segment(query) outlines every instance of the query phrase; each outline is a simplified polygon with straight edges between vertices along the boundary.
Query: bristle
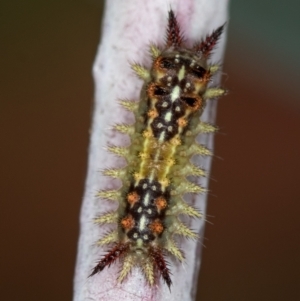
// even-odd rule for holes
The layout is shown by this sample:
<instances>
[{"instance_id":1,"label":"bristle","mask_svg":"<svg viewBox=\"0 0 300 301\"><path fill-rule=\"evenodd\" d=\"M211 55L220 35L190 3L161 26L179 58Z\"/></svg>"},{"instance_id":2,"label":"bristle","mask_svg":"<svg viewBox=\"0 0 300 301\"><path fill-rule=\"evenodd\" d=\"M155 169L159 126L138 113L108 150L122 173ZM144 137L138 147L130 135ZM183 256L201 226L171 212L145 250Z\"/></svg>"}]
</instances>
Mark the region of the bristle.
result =
<instances>
[{"instance_id":1,"label":"bristle","mask_svg":"<svg viewBox=\"0 0 300 301\"><path fill-rule=\"evenodd\" d=\"M212 64L214 65L209 66L209 72L211 75L215 74L219 69L220 71L220 66L216 64Z\"/></svg>"},{"instance_id":2,"label":"bristle","mask_svg":"<svg viewBox=\"0 0 300 301\"><path fill-rule=\"evenodd\" d=\"M179 177L179 176L184 177L190 176L205 177L206 175L205 171L202 169L196 166L191 163L187 163L183 168L178 170L179 171L174 172L175 175Z\"/></svg>"},{"instance_id":3,"label":"bristle","mask_svg":"<svg viewBox=\"0 0 300 301\"><path fill-rule=\"evenodd\" d=\"M144 67L138 64L134 64L131 66L134 71L139 78L141 78L141 79L146 81L150 79L150 72Z\"/></svg>"},{"instance_id":4,"label":"bristle","mask_svg":"<svg viewBox=\"0 0 300 301\"><path fill-rule=\"evenodd\" d=\"M110 212L100 216L94 219L94 222L99 224L110 223L116 223L118 220L118 214L115 210L114 212Z\"/></svg>"},{"instance_id":5,"label":"bristle","mask_svg":"<svg viewBox=\"0 0 300 301\"><path fill-rule=\"evenodd\" d=\"M205 193L207 190L199 185L192 183L186 180L184 181L182 181L176 188L176 190L171 190L171 194L172 196L181 195L187 193L195 193L199 194L201 193Z\"/></svg>"},{"instance_id":6,"label":"bristle","mask_svg":"<svg viewBox=\"0 0 300 301\"><path fill-rule=\"evenodd\" d=\"M193 143L190 148L186 151L185 155L188 157L193 155L208 156L212 156L213 154L209 149L202 145L200 145L196 143Z\"/></svg>"},{"instance_id":7,"label":"bristle","mask_svg":"<svg viewBox=\"0 0 300 301\"><path fill-rule=\"evenodd\" d=\"M113 129L119 132L124 134L131 135L133 134L135 130L134 126L125 124L118 124L114 125Z\"/></svg>"},{"instance_id":8,"label":"bristle","mask_svg":"<svg viewBox=\"0 0 300 301\"><path fill-rule=\"evenodd\" d=\"M184 257L182 251L179 249L174 241L175 240L169 239L164 248L174 256L181 262L182 262L184 261Z\"/></svg>"},{"instance_id":9,"label":"bristle","mask_svg":"<svg viewBox=\"0 0 300 301\"><path fill-rule=\"evenodd\" d=\"M153 60L157 58L161 53L160 49L156 46L157 45L152 44L150 46L150 52L153 59Z\"/></svg>"},{"instance_id":10,"label":"bristle","mask_svg":"<svg viewBox=\"0 0 300 301\"><path fill-rule=\"evenodd\" d=\"M134 263L132 257L130 255L126 255L128 256L125 256L124 261L123 261L121 270L118 277L118 281L121 282L122 282L129 273L134 265Z\"/></svg>"},{"instance_id":11,"label":"bristle","mask_svg":"<svg viewBox=\"0 0 300 301\"><path fill-rule=\"evenodd\" d=\"M154 269L152 261L146 260L143 266L142 267L145 274L146 278L150 285L151 286L155 285L154 284Z\"/></svg>"},{"instance_id":12,"label":"bristle","mask_svg":"<svg viewBox=\"0 0 300 301\"><path fill-rule=\"evenodd\" d=\"M170 276L170 272L167 266L167 262L166 262L162 253L160 249L152 247L151 247L149 251L149 256L152 257L153 263L160 272L162 277L165 281L169 288L169 290L172 283Z\"/></svg>"},{"instance_id":13,"label":"bristle","mask_svg":"<svg viewBox=\"0 0 300 301\"><path fill-rule=\"evenodd\" d=\"M203 214L193 207L189 205L184 202L183 201L183 206L180 206L180 210L179 213L185 214L191 217L196 218L202 218L203 216Z\"/></svg>"},{"instance_id":14,"label":"bristle","mask_svg":"<svg viewBox=\"0 0 300 301\"><path fill-rule=\"evenodd\" d=\"M215 98L219 97L225 94L226 92L227 91L221 88L210 88L208 89L207 89L203 96L205 98L203 99L208 99Z\"/></svg>"},{"instance_id":15,"label":"bristle","mask_svg":"<svg viewBox=\"0 0 300 301\"><path fill-rule=\"evenodd\" d=\"M128 250L128 244L119 243L108 252L98 263L95 267L90 275L91 276L92 276L103 270L106 266L109 266L119 258L125 254Z\"/></svg>"},{"instance_id":16,"label":"bristle","mask_svg":"<svg viewBox=\"0 0 300 301\"><path fill-rule=\"evenodd\" d=\"M116 156L125 157L125 159L128 155L129 153L129 149L130 148L126 147L110 146L108 146L107 149L109 151L112 153L118 155Z\"/></svg>"},{"instance_id":17,"label":"bristle","mask_svg":"<svg viewBox=\"0 0 300 301\"><path fill-rule=\"evenodd\" d=\"M174 199L176 201L176 205L169 209L167 213L167 216L178 216L182 214L187 215L190 217L195 218L202 218L203 216L203 214L197 209L187 204L182 198L182 196L178 195L180 196L175 196Z\"/></svg>"},{"instance_id":18,"label":"bristle","mask_svg":"<svg viewBox=\"0 0 300 301\"><path fill-rule=\"evenodd\" d=\"M120 179L124 177L126 173L126 168L122 168L120 169L105 169L102 173L103 175L118 179Z\"/></svg>"},{"instance_id":19,"label":"bristle","mask_svg":"<svg viewBox=\"0 0 300 301\"><path fill-rule=\"evenodd\" d=\"M169 12L168 26L167 33L167 44L166 42L167 47L171 47L172 46L176 47L180 47L183 39L180 32L180 28L179 26L176 18L173 11L171 9Z\"/></svg>"},{"instance_id":20,"label":"bristle","mask_svg":"<svg viewBox=\"0 0 300 301\"><path fill-rule=\"evenodd\" d=\"M202 122L200 122L196 127L196 128L191 131L195 134L204 133L202 134L213 133L217 131L218 131L218 127L215 126L208 123Z\"/></svg>"},{"instance_id":21,"label":"bristle","mask_svg":"<svg viewBox=\"0 0 300 301\"><path fill-rule=\"evenodd\" d=\"M118 190L101 190L95 195L97 196L104 199L115 201L121 201L121 192Z\"/></svg>"},{"instance_id":22,"label":"bristle","mask_svg":"<svg viewBox=\"0 0 300 301\"><path fill-rule=\"evenodd\" d=\"M192 164L188 165L186 167L188 170L187 174L193 176L202 177L206 177L206 173L203 169Z\"/></svg>"},{"instance_id":23,"label":"bristle","mask_svg":"<svg viewBox=\"0 0 300 301\"><path fill-rule=\"evenodd\" d=\"M194 47L194 49L198 54L207 59L210 55L212 51L220 37L223 31L225 24L224 24L212 32L212 34L208 36L198 44Z\"/></svg>"},{"instance_id":24,"label":"bristle","mask_svg":"<svg viewBox=\"0 0 300 301\"><path fill-rule=\"evenodd\" d=\"M118 232L119 231L115 230L113 231L112 231L105 235L104 237L97 241L97 245L101 246L112 243L118 242Z\"/></svg>"},{"instance_id":25,"label":"bristle","mask_svg":"<svg viewBox=\"0 0 300 301\"><path fill-rule=\"evenodd\" d=\"M125 109L129 111L134 112L138 110L139 103L137 102L126 100L119 100L120 105L122 105Z\"/></svg>"},{"instance_id":26,"label":"bristle","mask_svg":"<svg viewBox=\"0 0 300 301\"><path fill-rule=\"evenodd\" d=\"M195 233L185 225L181 222L178 220L176 224L177 225L174 225L176 229L175 229L174 233L178 235L184 236L188 238L193 239L195 240L199 238L197 234Z\"/></svg>"}]
</instances>

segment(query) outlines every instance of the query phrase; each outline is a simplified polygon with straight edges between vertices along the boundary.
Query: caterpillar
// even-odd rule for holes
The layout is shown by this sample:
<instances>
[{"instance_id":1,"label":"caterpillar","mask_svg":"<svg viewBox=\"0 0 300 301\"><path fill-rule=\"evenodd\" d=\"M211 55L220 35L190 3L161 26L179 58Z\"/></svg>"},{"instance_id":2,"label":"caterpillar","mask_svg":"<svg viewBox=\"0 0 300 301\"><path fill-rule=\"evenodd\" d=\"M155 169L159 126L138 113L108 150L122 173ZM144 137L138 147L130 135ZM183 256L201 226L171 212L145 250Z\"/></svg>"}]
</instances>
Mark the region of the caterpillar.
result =
<instances>
[{"instance_id":1,"label":"caterpillar","mask_svg":"<svg viewBox=\"0 0 300 301\"><path fill-rule=\"evenodd\" d=\"M207 62L223 31L224 25L218 28L191 48L185 47L184 39L174 12L169 10L166 40L163 48L150 44L150 50L152 57L152 65L149 70L139 64L133 64L132 68L138 77L144 81L139 102L123 100L119 103L127 110L134 113L136 121L134 125L116 124L113 129L130 137L131 143L128 147L109 146L107 150L116 155L125 158L127 166L117 169L105 169L103 175L122 180L122 187L117 190L102 190L96 195L101 198L118 202L118 209L101 215L94 220L98 224L117 224L116 229L108 233L97 242L100 246L109 245L108 253L101 258L91 272L90 277L119 260L122 266L117 281L122 282L128 275L133 267L137 266L141 268L149 285L153 286L160 275L170 289L172 283L170 269L166 257L170 255L183 263L184 254L175 241L177 235L196 240L199 236L181 221L180 216L185 215L191 218L203 218L203 214L184 200L183 196L188 193L205 193L207 189L190 181L190 177L205 177L205 171L189 161L194 155L211 156L211 151L195 141L197 135L216 132L217 128L200 120L207 100L224 95L226 90L218 87L207 87L212 77L219 69L218 65Z\"/></svg>"}]
</instances>

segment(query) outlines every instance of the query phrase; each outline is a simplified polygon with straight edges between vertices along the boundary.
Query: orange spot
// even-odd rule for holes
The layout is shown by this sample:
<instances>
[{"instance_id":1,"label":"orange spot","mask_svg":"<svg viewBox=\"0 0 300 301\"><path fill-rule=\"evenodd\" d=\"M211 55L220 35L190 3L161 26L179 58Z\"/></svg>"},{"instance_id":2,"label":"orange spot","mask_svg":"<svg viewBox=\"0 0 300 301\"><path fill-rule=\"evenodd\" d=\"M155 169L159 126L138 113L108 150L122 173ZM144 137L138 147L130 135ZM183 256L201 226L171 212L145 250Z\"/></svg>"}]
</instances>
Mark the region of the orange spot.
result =
<instances>
[{"instance_id":1,"label":"orange spot","mask_svg":"<svg viewBox=\"0 0 300 301\"><path fill-rule=\"evenodd\" d=\"M135 222L134 221L133 217L130 215L129 215L125 217L121 220L121 224L124 229L129 230L133 228Z\"/></svg>"},{"instance_id":2,"label":"orange spot","mask_svg":"<svg viewBox=\"0 0 300 301\"><path fill-rule=\"evenodd\" d=\"M151 131L149 130L145 130L143 133L143 137L147 138L151 138L153 135Z\"/></svg>"},{"instance_id":3,"label":"orange spot","mask_svg":"<svg viewBox=\"0 0 300 301\"><path fill-rule=\"evenodd\" d=\"M140 198L138 194L136 193L138 192L133 191L135 192L132 192L127 195L127 199L128 203L132 205L136 203L139 199Z\"/></svg>"},{"instance_id":4,"label":"orange spot","mask_svg":"<svg viewBox=\"0 0 300 301\"><path fill-rule=\"evenodd\" d=\"M175 137L171 139L170 142L172 145L176 146L181 145L181 140L177 137Z\"/></svg>"},{"instance_id":5,"label":"orange spot","mask_svg":"<svg viewBox=\"0 0 300 301\"><path fill-rule=\"evenodd\" d=\"M154 93L156 84L154 83L152 83L148 85L147 90L147 95L151 98L155 97L154 96Z\"/></svg>"},{"instance_id":6,"label":"orange spot","mask_svg":"<svg viewBox=\"0 0 300 301\"><path fill-rule=\"evenodd\" d=\"M164 228L161 222L157 219L156 220L152 222L149 226L150 229L153 233L160 234L163 232Z\"/></svg>"},{"instance_id":7,"label":"orange spot","mask_svg":"<svg viewBox=\"0 0 300 301\"><path fill-rule=\"evenodd\" d=\"M158 197L155 201L155 204L158 210L162 210L166 208L167 207L167 203L166 199L162 197Z\"/></svg>"},{"instance_id":8,"label":"orange spot","mask_svg":"<svg viewBox=\"0 0 300 301\"><path fill-rule=\"evenodd\" d=\"M150 109L147 114L149 117L153 119L157 117L158 115L158 113L156 109Z\"/></svg>"},{"instance_id":9,"label":"orange spot","mask_svg":"<svg viewBox=\"0 0 300 301\"><path fill-rule=\"evenodd\" d=\"M162 57L160 55L155 61L153 65L153 68L156 70L161 70L162 69L161 66Z\"/></svg>"},{"instance_id":10,"label":"orange spot","mask_svg":"<svg viewBox=\"0 0 300 301\"><path fill-rule=\"evenodd\" d=\"M187 124L187 122L185 118L179 118L177 121L178 125L181 127L185 127Z\"/></svg>"},{"instance_id":11,"label":"orange spot","mask_svg":"<svg viewBox=\"0 0 300 301\"><path fill-rule=\"evenodd\" d=\"M172 166L175 164L175 160L171 158L167 159L166 163L167 161L167 165Z\"/></svg>"}]
</instances>

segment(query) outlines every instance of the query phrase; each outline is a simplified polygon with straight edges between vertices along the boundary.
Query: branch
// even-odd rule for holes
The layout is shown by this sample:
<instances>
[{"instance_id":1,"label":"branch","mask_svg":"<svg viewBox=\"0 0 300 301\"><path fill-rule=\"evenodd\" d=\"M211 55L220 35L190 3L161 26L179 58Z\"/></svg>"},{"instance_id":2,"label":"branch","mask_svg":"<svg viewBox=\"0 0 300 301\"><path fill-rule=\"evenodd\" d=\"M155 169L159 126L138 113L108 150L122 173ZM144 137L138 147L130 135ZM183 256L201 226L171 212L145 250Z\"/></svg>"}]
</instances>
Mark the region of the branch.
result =
<instances>
[{"instance_id":1,"label":"branch","mask_svg":"<svg viewBox=\"0 0 300 301\"><path fill-rule=\"evenodd\" d=\"M117 100L124 99L137 100L143 83L133 73L130 67L130 63L135 62L150 66L149 43L164 45L168 12L170 8L174 10L186 41L192 44L209 34L227 20L227 0L187 0L183 1L175 0L166 1L162 0L141 1L137 0L109 0L106 4L104 18L102 39L94 65L95 90L95 104L89 153L88 170L80 221L81 227L75 276L74 301L94 300L110 301L145 300L152 301L161 300L186 301L193 300L196 294L198 273L201 260L201 242L183 240L181 246L185 253L186 261L183 265L171 259L171 267L173 285L170 292L165 284L160 280L158 286L152 288L148 286L144 276L139 268L134 268L131 274L121 284L116 281L119 270L118 262L100 273L90 278L88 276L95 264L107 250L94 245L109 229L105 226L100 228L92 222L94 218L101 213L116 209L116 204L96 198L96 192L100 189L115 189L120 187L120 183L102 175L99 171L111 167L119 167L124 165L123 161L108 153L105 147L110 144L119 145L128 145L128 139L110 129L115 123L134 123L133 118L119 105ZM208 104L202 117L204 121L214 123L216 104L213 100ZM213 53L211 61L221 63L225 41L224 35ZM197 202L197 207L206 212L206 196L202 195L189 199L193 203ZM190 227L198 232L203 238L204 224L203 220L191 220ZM210 135L204 135L198 140L212 150L214 138ZM205 170L209 170L210 164L210 157L200 161ZM207 188L207 179L201 179L201 184ZM218 78L214 77L213 85L218 84Z\"/></svg>"}]
</instances>

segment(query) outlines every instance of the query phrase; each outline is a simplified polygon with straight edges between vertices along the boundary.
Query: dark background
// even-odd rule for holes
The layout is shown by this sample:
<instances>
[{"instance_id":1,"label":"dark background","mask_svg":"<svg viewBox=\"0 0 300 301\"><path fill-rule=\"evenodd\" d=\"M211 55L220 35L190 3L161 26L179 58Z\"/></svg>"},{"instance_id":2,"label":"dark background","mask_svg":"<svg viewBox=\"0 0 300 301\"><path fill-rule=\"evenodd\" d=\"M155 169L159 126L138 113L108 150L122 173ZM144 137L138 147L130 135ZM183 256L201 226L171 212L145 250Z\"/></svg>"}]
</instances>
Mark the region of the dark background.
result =
<instances>
[{"instance_id":1,"label":"dark background","mask_svg":"<svg viewBox=\"0 0 300 301\"><path fill-rule=\"evenodd\" d=\"M1 165L0 214L1 237L0 262L0 300L19 301L63 301L71 299L79 225L78 220L85 179L93 94L92 65L99 41L103 2L92 0L11 1L3 0L0 5L0 135L1 139L0 154ZM298 0L274 1L253 0L249 1L234 0L231 4L228 43L224 67L223 85L230 90L229 95L220 100L217 123L222 129L216 137L215 157L213 161L212 178L217 181L211 181L208 211L214 224L206 227L206 239L199 285L199 300L244 300L300 300L300 242L299 238L300 226L299 216L300 204L299 178L300 166L300 112L299 93L300 42L299 37L300 19L298 15L300 4Z\"/></svg>"}]
</instances>

